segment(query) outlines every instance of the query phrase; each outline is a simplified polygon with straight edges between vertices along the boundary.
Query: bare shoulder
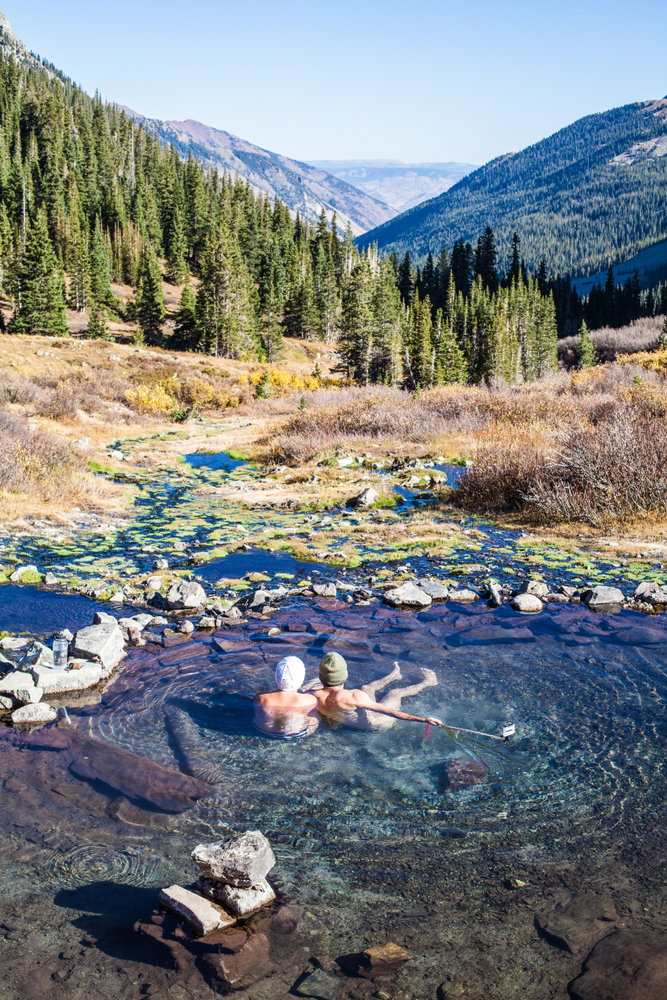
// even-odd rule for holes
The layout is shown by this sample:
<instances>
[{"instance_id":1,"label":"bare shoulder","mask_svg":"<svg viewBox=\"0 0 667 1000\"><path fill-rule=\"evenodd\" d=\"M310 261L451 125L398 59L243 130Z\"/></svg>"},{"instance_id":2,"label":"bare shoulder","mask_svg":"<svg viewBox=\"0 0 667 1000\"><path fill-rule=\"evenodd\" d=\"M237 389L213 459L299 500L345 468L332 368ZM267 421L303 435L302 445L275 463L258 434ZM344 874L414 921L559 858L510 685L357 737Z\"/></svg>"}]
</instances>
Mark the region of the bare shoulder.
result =
<instances>
[{"instance_id":1,"label":"bare shoulder","mask_svg":"<svg viewBox=\"0 0 667 1000\"><path fill-rule=\"evenodd\" d=\"M345 692L346 696L346 702L356 707L365 707L376 704L365 692L358 689L351 689Z\"/></svg>"}]
</instances>

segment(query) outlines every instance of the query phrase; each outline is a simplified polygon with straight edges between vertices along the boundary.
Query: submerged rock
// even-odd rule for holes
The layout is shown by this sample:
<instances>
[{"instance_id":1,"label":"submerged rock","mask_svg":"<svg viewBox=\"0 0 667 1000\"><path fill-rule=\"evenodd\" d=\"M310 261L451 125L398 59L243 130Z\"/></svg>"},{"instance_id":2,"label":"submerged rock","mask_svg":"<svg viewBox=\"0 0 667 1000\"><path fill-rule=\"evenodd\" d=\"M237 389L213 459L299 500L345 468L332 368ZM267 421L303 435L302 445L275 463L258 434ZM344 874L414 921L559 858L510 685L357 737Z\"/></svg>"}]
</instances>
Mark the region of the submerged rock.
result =
<instances>
[{"instance_id":1,"label":"submerged rock","mask_svg":"<svg viewBox=\"0 0 667 1000\"><path fill-rule=\"evenodd\" d=\"M357 974L365 978L373 979L377 977L393 975L401 970L405 963L411 959L411 955L403 948L393 943L388 943L384 945L371 947L363 951Z\"/></svg>"},{"instance_id":2,"label":"submerged rock","mask_svg":"<svg viewBox=\"0 0 667 1000\"><path fill-rule=\"evenodd\" d=\"M318 968L307 976L298 986L295 991L299 996L304 997L313 998L313 1000L336 1000L342 985L341 980L333 974L322 969Z\"/></svg>"},{"instance_id":3,"label":"submerged rock","mask_svg":"<svg viewBox=\"0 0 667 1000\"><path fill-rule=\"evenodd\" d=\"M511 600L510 605L515 611L522 613L537 613L543 610L543 603L537 596L527 593L522 593L517 595Z\"/></svg>"},{"instance_id":4,"label":"submerged rock","mask_svg":"<svg viewBox=\"0 0 667 1000\"><path fill-rule=\"evenodd\" d=\"M422 589L413 583L409 582L390 590L384 592L384 601L391 606L396 607L404 606L409 607L427 607L431 605L432 601L431 596Z\"/></svg>"},{"instance_id":5,"label":"submerged rock","mask_svg":"<svg viewBox=\"0 0 667 1000\"><path fill-rule=\"evenodd\" d=\"M584 893L565 898L555 903L550 910L537 914L535 920L537 927L550 942L569 951L576 956L585 956L596 942L610 934L615 929L614 922L619 919L612 899L607 895Z\"/></svg>"},{"instance_id":6,"label":"submerged rock","mask_svg":"<svg viewBox=\"0 0 667 1000\"><path fill-rule=\"evenodd\" d=\"M446 763L441 776L441 787L443 791L453 792L482 783L488 775L488 768L478 761L468 759L454 758Z\"/></svg>"},{"instance_id":7,"label":"submerged rock","mask_svg":"<svg viewBox=\"0 0 667 1000\"><path fill-rule=\"evenodd\" d=\"M223 842L198 845L193 851L191 856L203 876L208 879L218 880L235 887L249 889L261 883L275 864L275 857L267 838L259 831L248 831L243 834Z\"/></svg>"},{"instance_id":8,"label":"submerged rock","mask_svg":"<svg viewBox=\"0 0 667 1000\"><path fill-rule=\"evenodd\" d=\"M202 961L204 975L213 990L222 994L247 989L260 979L268 975L274 968L269 956L269 941L265 934L255 933L246 938L245 942L239 950L232 953L226 952L205 955Z\"/></svg>"},{"instance_id":9,"label":"submerged rock","mask_svg":"<svg viewBox=\"0 0 667 1000\"><path fill-rule=\"evenodd\" d=\"M569 984L569 993L574 1000L657 1000L667 997L667 933L644 930L619 930L598 942L586 961L583 974Z\"/></svg>"},{"instance_id":10,"label":"submerged rock","mask_svg":"<svg viewBox=\"0 0 667 1000\"><path fill-rule=\"evenodd\" d=\"M198 937L204 936L231 926L236 923L236 918L227 912L220 906L196 893L176 885L160 891L159 898L160 908L169 913L188 925Z\"/></svg>"},{"instance_id":11,"label":"submerged rock","mask_svg":"<svg viewBox=\"0 0 667 1000\"><path fill-rule=\"evenodd\" d=\"M173 609L177 609L196 608L201 606L206 598L206 594L202 586L198 583L194 581L179 581L172 584L167 594L166 600L169 607Z\"/></svg>"}]
</instances>

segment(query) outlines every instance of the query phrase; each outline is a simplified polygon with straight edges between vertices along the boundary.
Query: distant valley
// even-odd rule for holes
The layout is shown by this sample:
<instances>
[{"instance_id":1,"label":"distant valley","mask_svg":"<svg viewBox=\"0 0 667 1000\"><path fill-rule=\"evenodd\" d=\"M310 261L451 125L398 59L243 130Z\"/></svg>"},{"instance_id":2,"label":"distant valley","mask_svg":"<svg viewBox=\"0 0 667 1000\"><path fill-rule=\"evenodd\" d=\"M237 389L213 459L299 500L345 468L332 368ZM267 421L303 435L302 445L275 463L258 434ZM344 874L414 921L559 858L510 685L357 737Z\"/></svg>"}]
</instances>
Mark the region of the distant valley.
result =
<instances>
[{"instance_id":1,"label":"distant valley","mask_svg":"<svg viewBox=\"0 0 667 1000\"><path fill-rule=\"evenodd\" d=\"M369 159L365 160L333 160L309 161L312 165L329 173L381 201L400 213L426 200L431 199L446 191L477 167L472 164L456 162L432 163L404 163L398 160Z\"/></svg>"}]
</instances>

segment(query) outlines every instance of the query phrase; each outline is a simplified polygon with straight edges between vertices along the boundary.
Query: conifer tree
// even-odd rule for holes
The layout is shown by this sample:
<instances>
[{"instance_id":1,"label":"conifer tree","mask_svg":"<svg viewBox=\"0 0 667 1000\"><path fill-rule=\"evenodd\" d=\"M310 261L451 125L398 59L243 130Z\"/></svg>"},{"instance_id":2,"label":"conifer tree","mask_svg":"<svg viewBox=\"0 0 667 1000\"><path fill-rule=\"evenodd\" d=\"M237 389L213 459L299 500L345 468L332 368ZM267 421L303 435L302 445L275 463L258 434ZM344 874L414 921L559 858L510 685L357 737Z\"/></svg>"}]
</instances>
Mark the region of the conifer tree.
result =
<instances>
[{"instance_id":1,"label":"conifer tree","mask_svg":"<svg viewBox=\"0 0 667 1000\"><path fill-rule=\"evenodd\" d=\"M597 352L591 338L586 322L582 321L579 331L579 342L576 349L579 362L579 366L581 369L592 367L597 363Z\"/></svg>"},{"instance_id":2,"label":"conifer tree","mask_svg":"<svg viewBox=\"0 0 667 1000\"><path fill-rule=\"evenodd\" d=\"M89 263L90 275L89 281L91 298L97 303L106 304L114 301L111 291L111 270L109 256L102 231L99 219L93 228L90 245Z\"/></svg>"},{"instance_id":3,"label":"conifer tree","mask_svg":"<svg viewBox=\"0 0 667 1000\"><path fill-rule=\"evenodd\" d=\"M11 332L29 334L57 336L68 336L64 297L64 283L59 271L58 262L49 237L46 215L41 210L33 224L28 227L26 243L17 266L17 288L16 301L19 308L12 321Z\"/></svg>"},{"instance_id":4,"label":"conifer tree","mask_svg":"<svg viewBox=\"0 0 667 1000\"><path fill-rule=\"evenodd\" d=\"M169 344L174 350L187 351L193 351L197 349L199 341L199 332L197 327L196 308L196 299L190 282L187 278L180 298L179 309L176 315L174 333Z\"/></svg>"},{"instance_id":5,"label":"conifer tree","mask_svg":"<svg viewBox=\"0 0 667 1000\"><path fill-rule=\"evenodd\" d=\"M453 315L444 315L443 310L439 309L436 314L432 335L433 346L435 354L434 377L434 384L438 385L460 383L465 383L467 376L467 365L455 334Z\"/></svg>"},{"instance_id":6,"label":"conifer tree","mask_svg":"<svg viewBox=\"0 0 667 1000\"><path fill-rule=\"evenodd\" d=\"M155 251L150 243L146 243L142 250L139 266L136 299L136 314L139 332L139 340L150 345L159 345L162 340L162 327L166 314L164 301L161 270Z\"/></svg>"},{"instance_id":7,"label":"conifer tree","mask_svg":"<svg viewBox=\"0 0 667 1000\"><path fill-rule=\"evenodd\" d=\"M263 327L260 333L260 339L263 353L267 362L272 365L281 357L283 348L282 325L280 319L280 299L272 284L268 295L265 316L263 322Z\"/></svg>"},{"instance_id":8,"label":"conifer tree","mask_svg":"<svg viewBox=\"0 0 667 1000\"><path fill-rule=\"evenodd\" d=\"M187 252L187 245L183 218L180 208L177 204L172 215L169 237L169 248L166 271L167 279L171 284L180 285L185 282L188 272L188 268L186 260Z\"/></svg>"},{"instance_id":9,"label":"conifer tree","mask_svg":"<svg viewBox=\"0 0 667 1000\"><path fill-rule=\"evenodd\" d=\"M109 330L106 315L104 310L97 302L91 302L89 308L89 318L86 336L89 339L99 339L110 340Z\"/></svg>"},{"instance_id":10,"label":"conifer tree","mask_svg":"<svg viewBox=\"0 0 667 1000\"><path fill-rule=\"evenodd\" d=\"M197 295L196 306L197 322L202 334L202 347L206 353L224 357L239 357L248 353L252 347L252 338L255 331L255 304L251 293L248 273L234 238L225 225L221 224L217 231L209 233L205 239L201 264L201 280Z\"/></svg>"}]
</instances>

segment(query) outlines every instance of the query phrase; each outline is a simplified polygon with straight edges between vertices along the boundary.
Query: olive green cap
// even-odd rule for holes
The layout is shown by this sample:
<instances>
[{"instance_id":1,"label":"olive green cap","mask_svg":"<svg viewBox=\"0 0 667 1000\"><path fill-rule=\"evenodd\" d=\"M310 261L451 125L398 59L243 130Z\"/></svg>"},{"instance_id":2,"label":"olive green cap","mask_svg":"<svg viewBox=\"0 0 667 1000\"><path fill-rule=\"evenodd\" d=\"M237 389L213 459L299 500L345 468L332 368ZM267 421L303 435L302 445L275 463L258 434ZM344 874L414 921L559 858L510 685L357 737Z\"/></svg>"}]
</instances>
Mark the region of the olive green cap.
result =
<instances>
[{"instance_id":1,"label":"olive green cap","mask_svg":"<svg viewBox=\"0 0 667 1000\"><path fill-rule=\"evenodd\" d=\"M333 652L325 654L320 663L319 672L319 677L322 683L326 687L333 687L338 686L344 683L348 676L348 671L345 659L339 653Z\"/></svg>"}]
</instances>

